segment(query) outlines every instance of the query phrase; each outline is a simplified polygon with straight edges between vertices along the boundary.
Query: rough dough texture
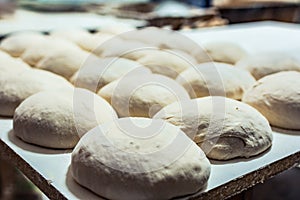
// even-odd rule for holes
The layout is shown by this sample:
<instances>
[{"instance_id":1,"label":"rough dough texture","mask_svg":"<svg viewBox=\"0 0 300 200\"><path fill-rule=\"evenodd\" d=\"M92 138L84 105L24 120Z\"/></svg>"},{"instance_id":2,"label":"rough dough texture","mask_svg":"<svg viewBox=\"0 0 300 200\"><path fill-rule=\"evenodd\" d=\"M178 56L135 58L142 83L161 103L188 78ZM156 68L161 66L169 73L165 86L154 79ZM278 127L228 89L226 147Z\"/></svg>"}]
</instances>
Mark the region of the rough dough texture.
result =
<instances>
[{"instance_id":1,"label":"rough dough texture","mask_svg":"<svg viewBox=\"0 0 300 200\"><path fill-rule=\"evenodd\" d=\"M96 92L105 85L131 72L137 71L139 73L151 73L151 71L140 64L140 63L126 59L122 58L115 57L107 58L99 58L95 56L90 56L86 61L79 71L74 74L70 80L77 87L85 88L90 90Z\"/></svg>"},{"instance_id":2,"label":"rough dough texture","mask_svg":"<svg viewBox=\"0 0 300 200\"><path fill-rule=\"evenodd\" d=\"M192 57L184 52L181 52L177 50L162 50L151 48L149 49L143 49L134 51L124 55L125 58L131 59L135 60L151 70L154 73L161 74L169 77L175 79L178 75L180 73L196 64L196 60Z\"/></svg>"},{"instance_id":3,"label":"rough dough texture","mask_svg":"<svg viewBox=\"0 0 300 200\"><path fill-rule=\"evenodd\" d=\"M240 100L244 92L255 83L255 80L247 70L238 69L229 64L214 62L209 63L204 63L192 68L190 68L184 71L177 77L176 81L184 87L188 92L192 98L198 97L211 96L225 96L229 98Z\"/></svg>"},{"instance_id":4,"label":"rough dough texture","mask_svg":"<svg viewBox=\"0 0 300 200\"><path fill-rule=\"evenodd\" d=\"M249 55L245 57L238 62L236 63L236 67L249 71L256 79L257 80L267 75L268 75L282 71L300 71L300 59L299 59L288 54L283 52L265 52L263 53Z\"/></svg>"},{"instance_id":5,"label":"rough dough texture","mask_svg":"<svg viewBox=\"0 0 300 200\"><path fill-rule=\"evenodd\" d=\"M164 108L155 115L154 118L159 118L164 120L177 126L199 145L209 158L219 160L226 160L238 157L248 157L256 155L264 151L270 147L272 142L272 131L266 118L256 110L247 104L232 99L221 97L204 97L189 101L174 103Z\"/></svg>"},{"instance_id":6,"label":"rough dough texture","mask_svg":"<svg viewBox=\"0 0 300 200\"><path fill-rule=\"evenodd\" d=\"M300 72L291 71L287 72L281 72L266 76L256 82L245 94L242 101L252 106L262 113L269 121L271 125L283 128L290 129L300 129L300 125L299 121L300 117L300 94L299 90L300 86Z\"/></svg>"},{"instance_id":7,"label":"rough dough texture","mask_svg":"<svg viewBox=\"0 0 300 200\"><path fill-rule=\"evenodd\" d=\"M155 74L142 74L133 78L130 76L126 76L113 82L109 84L104 88L103 88L97 93L109 102L117 112L120 117L151 117L163 107L176 101L191 99L188 94L178 83L177 84L174 80L164 76Z\"/></svg>"},{"instance_id":8,"label":"rough dough texture","mask_svg":"<svg viewBox=\"0 0 300 200\"><path fill-rule=\"evenodd\" d=\"M90 131L79 141L72 154L71 167L70 167L73 178L81 185L89 189L99 195L108 199L123 200L130 200L134 199L145 200L150 200L171 199L175 197L192 194L205 188L208 179L210 174L210 164L201 149L196 145L178 128L161 120L156 120L141 118L123 118L111 123L102 125L95 128ZM152 126L160 126L159 132L146 128L151 123ZM129 128L128 124L135 124L135 128ZM144 130L150 130L146 134ZM127 135L124 128L128 130Z\"/></svg>"},{"instance_id":9,"label":"rough dough texture","mask_svg":"<svg viewBox=\"0 0 300 200\"><path fill-rule=\"evenodd\" d=\"M34 44L44 41L45 39L43 35L37 32L24 32L22 33L14 34L2 40L2 41L0 44L0 49L7 52L8 53L12 56L16 57L20 57L27 48Z\"/></svg>"},{"instance_id":10,"label":"rough dough texture","mask_svg":"<svg viewBox=\"0 0 300 200\"><path fill-rule=\"evenodd\" d=\"M38 92L46 90L70 89L73 88L72 84L60 76L43 70L33 69L24 70L19 72L8 72L0 75L0 116L13 116L15 108L24 100L28 97Z\"/></svg>"},{"instance_id":11,"label":"rough dough texture","mask_svg":"<svg viewBox=\"0 0 300 200\"><path fill-rule=\"evenodd\" d=\"M12 57L8 54L4 52L0 51L0 70L1 74L5 73L6 72L12 72L12 73L28 69L30 69L30 66L23 62L22 60Z\"/></svg>"},{"instance_id":12,"label":"rough dough texture","mask_svg":"<svg viewBox=\"0 0 300 200\"><path fill-rule=\"evenodd\" d=\"M69 91L44 91L31 96L21 103L19 107L16 109L13 122L14 133L24 141L30 143L46 147L55 148L73 148L77 143L80 137L81 136L91 129L102 123L114 120L118 117L115 112L107 102L98 96L84 89L75 89L75 92Z\"/></svg>"},{"instance_id":13,"label":"rough dough texture","mask_svg":"<svg viewBox=\"0 0 300 200\"><path fill-rule=\"evenodd\" d=\"M203 45L206 51L212 59L214 61L218 62L222 62L232 64L234 64L242 58L247 55L246 51L241 47L237 44L229 42L223 41L216 41L212 42L209 42Z\"/></svg>"}]
</instances>

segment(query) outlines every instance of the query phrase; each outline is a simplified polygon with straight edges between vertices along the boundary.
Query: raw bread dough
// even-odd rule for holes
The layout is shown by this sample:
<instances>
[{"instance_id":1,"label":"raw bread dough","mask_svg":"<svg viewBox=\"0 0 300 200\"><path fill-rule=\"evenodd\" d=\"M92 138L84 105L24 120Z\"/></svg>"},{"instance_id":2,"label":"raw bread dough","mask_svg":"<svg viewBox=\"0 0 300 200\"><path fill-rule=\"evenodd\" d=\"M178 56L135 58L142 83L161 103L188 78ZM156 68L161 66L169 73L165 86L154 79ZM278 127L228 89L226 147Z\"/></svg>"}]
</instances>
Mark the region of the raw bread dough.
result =
<instances>
[{"instance_id":1,"label":"raw bread dough","mask_svg":"<svg viewBox=\"0 0 300 200\"><path fill-rule=\"evenodd\" d=\"M107 87L101 89L98 94L108 101L115 109L120 117L151 117L163 107L176 101L184 100L189 99L188 93L178 84L174 80L164 76L155 74L141 74L133 78L132 76L126 76L111 83L107 85Z\"/></svg>"},{"instance_id":2,"label":"raw bread dough","mask_svg":"<svg viewBox=\"0 0 300 200\"><path fill-rule=\"evenodd\" d=\"M282 71L300 71L300 59L283 52L264 52L257 54L249 55L245 57L238 62L236 63L236 67L249 71L256 79L257 80L267 75L275 73Z\"/></svg>"},{"instance_id":3,"label":"raw bread dough","mask_svg":"<svg viewBox=\"0 0 300 200\"><path fill-rule=\"evenodd\" d=\"M61 53L62 54L66 53L71 50L80 48L77 45L67 40L62 39L50 36L44 36L44 39L34 43L27 47L21 56L22 59L27 63L32 66L36 66L39 61L40 61L48 55L51 54L55 53L57 54Z\"/></svg>"},{"instance_id":4,"label":"raw bread dough","mask_svg":"<svg viewBox=\"0 0 300 200\"><path fill-rule=\"evenodd\" d=\"M26 142L46 147L55 148L73 148L77 143L80 137L81 136L91 129L102 123L114 120L118 117L115 112L109 104L103 99L88 90L78 88L73 91L46 91L40 92L29 97L18 106L15 112L13 121L14 133L19 137Z\"/></svg>"},{"instance_id":5,"label":"raw bread dough","mask_svg":"<svg viewBox=\"0 0 300 200\"><path fill-rule=\"evenodd\" d=\"M209 55L212 59L214 61L218 62L222 62L232 64L234 64L242 58L247 55L246 51L241 47L237 44L225 41L212 41L214 42L209 42L205 44L204 43L204 48Z\"/></svg>"},{"instance_id":6,"label":"raw bread dough","mask_svg":"<svg viewBox=\"0 0 300 200\"><path fill-rule=\"evenodd\" d=\"M162 119L177 126L199 145L209 158L219 160L226 160L238 157L248 157L256 155L264 151L270 147L272 142L272 131L266 118L256 110L247 104L231 99L223 97L203 97L187 101L170 104L158 112L154 117Z\"/></svg>"},{"instance_id":7,"label":"raw bread dough","mask_svg":"<svg viewBox=\"0 0 300 200\"><path fill-rule=\"evenodd\" d=\"M244 92L255 83L255 80L248 71L236 68L229 64L214 62L209 63L204 63L192 68L190 68L184 71L177 77L176 81L184 87L188 92L192 98L198 97L211 96L225 96L229 98L240 100Z\"/></svg>"},{"instance_id":8,"label":"raw bread dough","mask_svg":"<svg viewBox=\"0 0 300 200\"><path fill-rule=\"evenodd\" d=\"M153 48L146 48L148 49L143 49L134 51L124 55L125 58L127 58L135 60L151 70L154 73L161 74L169 77L175 79L178 75L178 74L192 66L196 64L196 60L192 57L185 53L178 50L161 50Z\"/></svg>"},{"instance_id":9,"label":"raw bread dough","mask_svg":"<svg viewBox=\"0 0 300 200\"><path fill-rule=\"evenodd\" d=\"M300 117L300 94L299 90L300 86L300 72L292 71L287 72L280 72L270 75L264 77L256 82L244 95L242 100L255 108L259 111L269 120L270 124L279 127L289 129L300 129L300 125L299 121Z\"/></svg>"},{"instance_id":10,"label":"raw bread dough","mask_svg":"<svg viewBox=\"0 0 300 200\"><path fill-rule=\"evenodd\" d=\"M24 32L20 33L14 34L2 40L2 41L0 44L0 49L7 52L8 53L12 56L16 57L20 57L27 48L34 44L39 43L45 40L44 35L41 34L37 32Z\"/></svg>"},{"instance_id":11,"label":"raw bread dough","mask_svg":"<svg viewBox=\"0 0 300 200\"><path fill-rule=\"evenodd\" d=\"M0 75L0 116L13 116L15 108L24 100L28 97L38 92L46 90L71 89L73 88L72 84L60 76L43 70L34 69L30 69L17 72L10 72L4 73Z\"/></svg>"},{"instance_id":12,"label":"raw bread dough","mask_svg":"<svg viewBox=\"0 0 300 200\"><path fill-rule=\"evenodd\" d=\"M208 179L210 174L210 164L208 160L201 149L196 145L177 127L160 120L156 120L141 118L123 118L111 123L102 125L95 128L88 132L79 142L73 151L70 169L73 177L79 184L89 189L99 195L108 199L123 200L128 200L137 199L141 200L152 199L158 200L163 199L172 199L176 197L195 193L205 188ZM148 126L159 127L159 133ZM129 126L135 124L133 128Z\"/></svg>"},{"instance_id":13,"label":"raw bread dough","mask_svg":"<svg viewBox=\"0 0 300 200\"><path fill-rule=\"evenodd\" d=\"M137 71L140 73L151 73L151 71L143 66L137 62L122 58L113 57L109 58L99 58L95 56L90 56L86 61L79 71L74 74L70 80L77 87L85 88L90 90L96 92L105 85L129 73L130 72Z\"/></svg>"},{"instance_id":14,"label":"raw bread dough","mask_svg":"<svg viewBox=\"0 0 300 200\"><path fill-rule=\"evenodd\" d=\"M8 72L10 72L12 73L28 69L30 69L30 66L23 62L22 60L12 57L8 54L2 51L0 51L0 70L1 74Z\"/></svg>"}]
</instances>

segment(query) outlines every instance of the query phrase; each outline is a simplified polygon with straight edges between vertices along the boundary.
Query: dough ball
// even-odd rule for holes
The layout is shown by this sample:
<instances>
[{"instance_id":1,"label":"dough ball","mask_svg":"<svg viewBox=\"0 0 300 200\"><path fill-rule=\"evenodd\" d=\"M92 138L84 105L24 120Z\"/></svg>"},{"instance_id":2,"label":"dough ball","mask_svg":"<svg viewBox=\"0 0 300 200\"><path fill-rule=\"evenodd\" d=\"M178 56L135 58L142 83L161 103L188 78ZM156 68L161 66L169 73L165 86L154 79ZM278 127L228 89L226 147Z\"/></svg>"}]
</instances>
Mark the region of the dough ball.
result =
<instances>
[{"instance_id":1,"label":"dough ball","mask_svg":"<svg viewBox=\"0 0 300 200\"><path fill-rule=\"evenodd\" d=\"M78 71L72 76L71 81L75 86L88 89L94 92L96 92L105 85L129 73L129 72L133 72L137 71L140 73L151 73L151 71L143 66L137 62L122 58L113 57L109 58L99 58L95 56L90 56L86 61L79 71Z\"/></svg>"},{"instance_id":2,"label":"dough ball","mask_svg":"<svg viewBox=\"0 0 300 200\"><path fill-rule=\"evenodd\" d=\"M178 128L161 120L156 120L141 118L123 118L111 123L107 123L97 127L88 132L79 142L76 146L72 154L71 166L70 167L73 178L81 185L101 196L108 199L125 200L140 199L138 200L151 199L172 199L176 197L192 194L204 189L210 174L210 164L201 149L196 145Z\"/></svg>"},{"instance_id":3,"label":"dough ball","mask_svg":"<svg viewBox=\"0 0 300 200\"><path fill-rule=\"evenodd\" d=\"M135 27L126 23L121 23L123 24L117 23L119 24L107 25L104 27L100 28L98 33L103 34L103 33L106 34L112 34L114 35L123 33L131 31L135 31L136 29Z\"/></svg>"},{"instance_id":4,"label":"dough ball","mask_svg":"<svg viewBox=\"0 0 300 200\"><path fill-rule=\"evenodd\" d=\"M14 73L20 71L28 69L30 69L30 66L23 62L22 60L12 57L8 54L4 52L0 51L0 68L1 74L8 72Z\"/></svg>"},{"instance_id":5,"label":"dough ball","mask_svg":"<svg viewBox=\"0 0 300 200\"><path fill-rule=\"evenodd\" d=\"M54 37L62 38L63 39L68 40L77 44L82 40L87 38L91 36L91 35L87 30L81 29L58 29L60 30L55 30L51 32L51 36Z\"/></svg>"},{"instance_id":6,"label":"dough ball","mask_svg":"<svg viewBox=\"0 0 300 200\"><path fill-rule=\"evenodd\" d=\"M249 71L257 80L267 75L275 73L282 71L300 71L300 59L297 58L283 52L264 52L262 53L249 55L245 57L238 62L236 63L236 67Z\"/></svg>"},{"instance_id":7,"label":"dough ball","mask_svg":"<svg viewBox=\"0 0 300 200\"><path fill-rule=\"evenodd\" d=\"M20 57L26 49L34 44L38 43L44 40L44 35L41 34L36 32L22 32L20 33L14 34L2 40L2 41L0 44L0 49L8 53L12 56L16 57Z\"/></svg>"},{"instance_id":8,"label":"dough ball","mask_svg":"<svg viewBox=\"0 0 300 200\"><path fill-rule=\"evenodd\" d=\"M231 43L232 42L220 41L213 41L215 42L211 42L204 44L204 48L209 55L212 59L213 61L226 63L233 64L234 64L242 58L247 55L246 51L241 47L237 44Z\"/></svg>"},{"instance_id":9,"label":"dough ball","mask_svg":"<svg viewBox=\"0 0 300 200\"><path fill-rule=\"evenodd\" d=\"M162 50L150 48L151 49L143 49L134 51L124 55L126 58L133 59L140 63L151 70L154 73L161 74L169 77L175 79L178 75L178 74L192 66L196 64L196 62L194 58L185 53L179 51L169 50Z\"/></svg>"},{"instance_id":10,"label":"dough ball","mask_svg":"<svg viewBox=\"0 0 300 200\"><path fill-rule=\"evenodd\" d=\"M36 66L39 61L51 54L55 53L55 55L68 53L68 51L71 51L79 48L77 45L69 41L62 39L54 37L48 36L44 36L44 40L41 40L32 44L28 47L25 50L21 57L25 62L34 67Z\"/></svg>"},{"instance_id":11,"label":"dough ball","mask_svg":"<svg viewBox=\"0 0 300 200\"><path fill-rule=\"evenodd\" d=\"M231 99L223 97L203 97L187 101L170 104L158 112L153 118L163 119L177 126L199 145L209 158L219 160L226 160L238 157L248 157L256 155L264 151L270 147L272 142L272 131L266 118L256 110L247 104Z\"/></svg>"},{"instance_id":12,"label":"dough ball","mask_svg":"<svg viewBox=\"0 0 300 200\"><path fill-rule=\"evenodd\" d=\"M251 75L250 73L245 70L240 69L236 68L229 64L214 62L209 63L204 63L192 68L190 68L184 71L177 77L176 81L184 87L188 92L192 98L198 97L211 96L225 96L229 98L240 100L244 92L255 83L255 79Z\"/></svg>"},{"instance_id":13,"label":"dough ball","mask_svg":"<svg viewBox=\"0 0 300 200\"><path fill-rule=\"evenodd\" d=\"M259 80L247 91L243 97L242 101L252 106L262 113L269 121L271 125L283 128L290 129L300 129L300 125L299 121L300 117L300 95L299 91L300 85L300 72L291 71L287 72L280 72L270 75L266 76Z\"/></svg>"},{"instance_id":14,"label":"dough ball","mask_svg":"<svg viewBox=\"0 0 300 200\"><path fill-rule=\"evenodd\" d=\"M40 60L36 65L37 68L49 71L62 76L66 78L66 79L70 79L75 72L76 72L83 66L87 59L89 59L90 53L84 51L80 49L70 49L70 50L63 53L59 52L52 52L47 55Z\"/></svg>"},{"instance_id":15,"label":"dough ball","mask_svg":"<svg viewBox=\"0 0 300 200\"><path fill-rule=\"evenodd\" d=\"M24 100L28 97L38 92L46 90L71 89L74 87L68 81L61 77L52 73L43 70L33 69L25 70L18 72L12 72L6 73L0 77L0 116L13 116L15 108Z\"/></svg>"},{"instance_id":16,"label":"dough ball","mask_svg":"<svg viewBox=\"0 0 300 200\"><path fill-rule=\"evenodd\" d=\"M106 101L98 96L84 89L75 89L74 92L70 91L46 91L40 92L31 96L21 103L19 107L16 109L13 122L14 133L24 141L41 146L53 148L72 148L77 144L79 137L83 135L88 131L96 126L105 122L111 121L117 118L116 113Z\"/></svg>"},{"instance_id":17,"label":"dough ball","mask_svg":"<svg viewBox=\"0 0 300 200\"><path fill-rule=\"evenodd\" d=\"M109 84L104 88L101 89L98 94L107 100L115 109L120 117L151 117L163 107L176 101L184 100L189 99L188 93L178 84L174 80L167 77L161 75L151 74L141 74L134 78L131 76L125 76Z\"/></svg>"}]
</instances>

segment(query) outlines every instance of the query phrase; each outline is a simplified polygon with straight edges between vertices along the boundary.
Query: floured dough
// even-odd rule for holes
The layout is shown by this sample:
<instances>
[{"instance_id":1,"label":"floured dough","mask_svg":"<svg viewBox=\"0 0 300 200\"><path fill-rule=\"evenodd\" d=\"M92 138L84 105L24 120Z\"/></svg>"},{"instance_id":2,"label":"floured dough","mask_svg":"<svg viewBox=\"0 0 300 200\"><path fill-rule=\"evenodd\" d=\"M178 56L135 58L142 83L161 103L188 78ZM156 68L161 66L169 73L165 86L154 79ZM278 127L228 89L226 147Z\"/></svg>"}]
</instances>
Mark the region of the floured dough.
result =
<instances>
[{"instance_id":1,"label":"floured dough","mask_svg":"<svg viewBox=\"0 0 300 200\"><path fill-rule=\"evenodd\" d=\"M275 73L282 71L300 71L300 59L299 59L288 54L283 52L264 52L262 53L249 55L245 57L238 62L236 63L236 67L249 71L257 80L267 75Z\"/></svg>"},{"instance_id":2,"label":"floured dough","mask_svg":"<svg viewBox=\"0 0 300 200\"><path fill-rule=\"evenodd\" d=\"M155 74L141 74L133 78L132 76L126 76L119 79L109 84L104 88L101 89L98 94L108 101L115 109L120 117L126 117L130 116L135 117L151 117L163 107L176 101L184 100L189 99L188 93L178 84L174 80L164 76Z\"/></svg>"},{"instance_id":3,"label":"floured dough","mask_svg":"<svg viewBox=\"0 0 300 200\"><path fill-rule=\"evenodd\" d=\"M300 95L299 91L300 85L300 72L290 71L288 72L280 72L270 75L264 77L256 82L245 94L242 100L255 108L259 111L269 120L270 124L279 127L289 129L300 129L300 125L299 121L300 117Z\"/></svg>"},{"instance_id":4,"label":"floured dough","mask_svg":"<svg viewBox=\"0 0 300 200\"><path fill-rule=\"evenodd\" d=\"M162 50L150 48L151 49L143 49L134 51L130 53L124 55L124 57L135 60L151 70L154 73L161 74L169 77L175 79L178 75L178 74L192 66L196 64L196 60L194 58L183 52L177 51L166 50Z\"/></svg>"},{"instance_id":5,"label":"floured dough","mask_svg":"<svg viewBox=\"0 0 300 200\"><path fill-rule=\"evenodd\" d=\"M2 40L2 41L0 44L0 49L7 52L8 53L12 56L17 57L21 56L26 49L32 45L41 42L45 40L45 39L43 35L37 32L24 32L20 33L14 34Z\"/></svg>"},{"instance_id":6,"label":"floured dough","mask_svg":"<svg viewBox=\"0 0 300 200\"><path fill-rule=\"evenodd\" d=\"M222 62L232 64L234 64L242 58L247 55L246 51L241 47L237 44L225 41L212 41L214 42L209 42L205 44L204 43L204 48L209 55L212 59L214 61L218 62Z\"/></svg>"},{"instance_id":7,"label":"floured dough","mask_svg":"<svg viewBox=\"0 0 300 200\"><path fill-rule=\"evenodd\" d=\"M226 96L226 97L240 100L244 92L255 83L255 80L248 71L236 68L229 64L214 62L209 63L204 63L192 68L190 68L184 71L177 77L176 81L184 87L188 92L192 98L198 97L211 96Z\"/></svg>"},{"instance_id":8,"label":"floured dough","mask_svg":"<svg viewBox=\"0 0 300 200\"><path fill-rule=\"evenodd\" d=\"M90 131L79 141L72 154L71 166L70 167L73 178L81 185L101 196L108 199L123 200L128 200L137 199L141 200L152 199L172 199L176 197L195 193L204 189L210 174L210 164L201 149L196 145L178 128L161 120L156 120L141 118L123 118L111 123L102 125L95 128ZM149 125L158 128L154 130Z\"/></svg>"},{"instance_id":9,"label":"floured dough","mask_svg":"<svg viewBox=\"0 0 300 200\"><path fill-rule=\"evenodd\" d=\"M29 97L24 101L17 108L14 115L13 125L15 134L26 142L46 147L55 148L73 148L77 143L80 137L88 131L96 126L105 122L111 121L117 118L116 113L106 101L98 96L84 89L75 89L75 91L46 91L40 92Z\"/></svg>"},{"instance_id":10,"label":"floured dough","mask_svg":"<svg viewBox=\"0 0 300 200\"><path fill-rule=\"evenodd\" d=\"M203 97L184 102L176 103L166 106L153 117L163 119L177 126L199 145L209 158L219 160L226 160L238 157L248 157L256 155L268 149L271 145L272 139L272 131L266 118L256 110L247 104L231 99L223 97Z\"/></svg>"},{"instance_id":11,"label":"floured dough","mask_svg":"<svg viewBox=\"0 0 300 200\"><path fill-rule=\"evenodd\" d=\"M8 54L4 52L0 51L0 68L1 74L5 73L6 72L12 72L12 73L28 69L30 69L30 66L23 62L22 60L12 57Z\"/></svg>"},{"instance_id":12,"label":"floured dough","mask_svg":"<svg viewBox=\"0 0 300 200\"><path fill-rule=\"evenodd\" d=\"M86 61L79 71L78 71L72 76L71 81L75 86L88 89L94 92L96 92L105 85L131 72L137 71L139 73L151 73L151 71L140 64L140 63L133 61L127 59L114 57L108 58L99 58L95 56L90 56Z\"/></svg>"},{"instance_id":13,"label":"floured dough","mask_svg":"<svg viewBox=\"0 0 300 200\"><path fill-rule=\"evenodd\" d=\"M43 70L33 69L30 69L17 72L8 72L0 75L0 116L13 116L15 108L24 100L31 95L41 91L48 90L69 89L73 88L72 84L60 76Z\"/></svg>"}]
</instances>

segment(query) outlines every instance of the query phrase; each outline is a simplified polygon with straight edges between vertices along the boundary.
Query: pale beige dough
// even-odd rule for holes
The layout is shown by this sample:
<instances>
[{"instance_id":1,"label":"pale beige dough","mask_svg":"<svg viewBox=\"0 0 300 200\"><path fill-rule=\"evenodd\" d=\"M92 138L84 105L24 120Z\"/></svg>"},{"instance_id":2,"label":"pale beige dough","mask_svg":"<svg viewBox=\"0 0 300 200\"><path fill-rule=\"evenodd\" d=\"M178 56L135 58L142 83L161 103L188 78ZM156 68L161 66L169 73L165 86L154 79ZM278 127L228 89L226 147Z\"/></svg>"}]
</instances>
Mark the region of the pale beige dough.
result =
<instances>
[{"instance_id":1,"label":"pale beige dough","mask_svg":"<svg viewBox=\"0 0 300 200\"><path fill-rule=\"evenodd\" d=\"M300 125L299 121L300 117L300 94L299 90L300 86L300 72L292 71L287 72L280 72L270 75L264 77L256 82L244 95L242 101L252 106L262 113L269 121L271 125L283 128L290 129L300 129Z\"/></svg>"},{"instance_id":2,"label":"pale beige dough","mask_svg":"<svg viewBox=\"0 0 300 200\"><path fill-rule=\"evenodd\" d=\"M17 33L7 37L8 38L3 39L1 43L0 44L0 49L7 52L8 53L12 56L16 57L20 57L26 49L33 45L34 44L41 42L45 40L44 35L41 34L37 32L20 32L22 33Z\"/></svg>"},{"instance_id":3,"label":"pale beige dough","mask_svg":"<svg viewBox=\"0 0 300 200\"><path fill-rule=\"evenodd\" d=\"M5 73L6 72L12 72L12 73L28 69L30 69L30 66L28 65L20 59L12 57L8 54L2 51L0 51L0 70L1 74Z\"/></svg>"},{"instance_id":4,"label":"pale beige dough","mask_svg":"<svg viewBox=\"0 0 300 200\"><path fill-rule=\"evenodd\" d=\"M163 107L176 101L184 100L189 99L188 93L174 80L164 76L155 74L141 74L134 78L131 76L126 76L119 79L109 84L100 90L98 94L109 102L115 109L120 117L151 117Z\"/></svg>"},{"instance_id":5,"label":"pale beige dough","mask_svg":"<svg viewBox=\"0 0 300 200\"><path fill-rule=\"evenodd\" d=\"M238 62L236 63L236 67L242 69L244 69L250 72L257 80L267 75L268 75L282 71L300 71L300 59L283 52L261 52L263 53L250 54L242 59Z\"/></svg>"},{"instance_id":6,"label":"pale beige dough","mask_svg":"<svg viewBox=\"0 0 300 200\"><path fill-rule=\"evenodd\" d=\"M17 72L7 72L0 75L0 116L13 116L15 108L24 100L28 97L38 92L46 90L71 89L73 88L72 84L62 77L47 71L36 69L27 69L29 70L24 70Z\"/></svg>"},{"instance_id":7,"label":"pale beige dough","mask_svg":"<svg viewBox=\"0 0 300 200\"><path fill-rule=\"evenodd\" d=\"M128 200L137 199L142 200L153 199L157 200L164 199L172 199L176 197L192 194L204 189L210 174L210 164L208 160L201 149L196 145L177 127L159 120L155 120L142 118L122 118L112 123L108 123L97 127L88 132L79 142L76 146L72 154L71 164L70 168L72 175L76 182L97 194L107 199L124 200ZM149 129L149 124L157 128L156 130ZM134 123L135 127L131 127Z\"/></svg>"},{"instance_id":8,"label":"pale beige dough","mask_svg":"<svg viewBox=\"0 0 300 200\"><path fill-rule=\"evenodd\" d=\"M153 118L163 119L177 126L199 145L209 158L219 160L226 160L238 157L245 157L247 158L261 153L270 147L272 143L272 130L266 118L260 113L257 110L246 104L235 100L223 97L203 97L187 101L170 104L158 112Z\"/></svg>"},{"instance_id":9,"label":"pale beige dough","mask_svg":"<svg viewBox=\"0 0 300 200\"><path fill-rule=\"evenodd\" d=\"M229 98L240 100L244 92L255 83L255 79L248 71L236 68L229 64L214 62L204 63L200 64L195 67L190 68L184 71L177 77L176 81L184 87L188 92L192 98L208 96L225 96Z\"/></svg>"},{"instance_id":10,"label":"pale beige dough","mask_svg":"<svg viewBox=\"0 0 300 200\"><path fill-rule=\"evenodd\" d=\"M89 91L84 89L74 89L76 90L60 91L46 91L40 92L29 97L18 106L15 112L13 121L14 133L24 141L30 143L45 147L54 148L73 148L77 143L80 137L99 124L117 119L117 116L115 112L109 104L103 99Z\"/></svg>"},{"instance_id":11,"label":"pale beige dough","mask_svg":"<svg viewBox=\"0 0 300 200\"><path fill-rule=\"evenodd\" d=\"M96 92L105 85L131 72L138 71L141 73L143 72L147 73L151 73L151 71L140 64L140 63L126 59L122 58L115 57L105 58L99 58L95 56L90 56L86 61L79 71L76 72L70 79L73 84L77 87L85 88L90 90Z\"/></svg>"},{"instance_id":12,"label":"pale beige dough","mask_svg":"<svg viewBox=\"0 0 300 200\"><path fill-rule=\"evenodd\" d=\"M247 53L242 47L237 44L225 41L214 41L212 42L208 42L204 44L204 48L213 61L220 62L228 63L230 64L234 64L242 58L247 55Z\"/></svg>"}]
</instances>

